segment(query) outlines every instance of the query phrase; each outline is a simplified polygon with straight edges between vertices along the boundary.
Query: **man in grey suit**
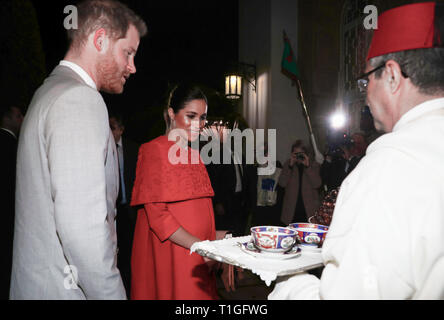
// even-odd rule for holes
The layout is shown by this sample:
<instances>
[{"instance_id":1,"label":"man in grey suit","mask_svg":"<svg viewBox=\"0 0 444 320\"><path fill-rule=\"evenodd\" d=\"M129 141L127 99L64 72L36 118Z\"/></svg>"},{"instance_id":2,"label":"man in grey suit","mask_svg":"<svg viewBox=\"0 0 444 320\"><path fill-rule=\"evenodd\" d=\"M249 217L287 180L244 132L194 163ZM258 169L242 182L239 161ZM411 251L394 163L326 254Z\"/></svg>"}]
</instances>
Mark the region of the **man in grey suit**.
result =
<instances>
[{"instance_id":1,"label":"man in grey suit","mask_svg":"<svg viewBox=\"0 0 444 320\"><path fill-rule=\"evenodd\" d=\"M78 5L78 29L68 31L70 46L65 57L36 92L25 117L19 141L17 167L16 210L10 299L125 299L126 295L119 271L116 266L117 252L115 222L116 211L115 207L119 185L118 166L115 142L109 127L106 106L99 92L121 93L128 77L135 72L134 58L141 37L146 34L146 26L142 19L124 5L114 0L87 0Z\"/></svg>"}]
</instances>

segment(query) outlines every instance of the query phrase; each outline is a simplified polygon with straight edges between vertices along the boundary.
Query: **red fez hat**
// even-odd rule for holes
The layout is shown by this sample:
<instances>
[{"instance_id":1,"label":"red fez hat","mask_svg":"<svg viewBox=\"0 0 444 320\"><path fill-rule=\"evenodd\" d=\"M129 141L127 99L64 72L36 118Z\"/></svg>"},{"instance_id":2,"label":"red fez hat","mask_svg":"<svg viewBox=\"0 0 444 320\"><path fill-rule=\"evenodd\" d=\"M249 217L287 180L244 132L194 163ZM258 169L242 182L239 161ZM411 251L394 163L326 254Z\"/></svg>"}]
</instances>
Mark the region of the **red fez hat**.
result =
<instances>
[{"instance_id":1,"label":"red fez hat","mask_svg":"<svg viewBox=\"0 0 444 320\"><path fill-rule=\"evenodd\" d=\"M367 61L372 58L390 53L408 50L426 48L443 47L441 34L443 29L443 20L442 22L444 8L443 4L434 2L425 2L423 3L418 3L401 6L387 11L381 14L378 19L378 28L374 32L372 41L368 52Z\"/></svg>"}]
</instances>

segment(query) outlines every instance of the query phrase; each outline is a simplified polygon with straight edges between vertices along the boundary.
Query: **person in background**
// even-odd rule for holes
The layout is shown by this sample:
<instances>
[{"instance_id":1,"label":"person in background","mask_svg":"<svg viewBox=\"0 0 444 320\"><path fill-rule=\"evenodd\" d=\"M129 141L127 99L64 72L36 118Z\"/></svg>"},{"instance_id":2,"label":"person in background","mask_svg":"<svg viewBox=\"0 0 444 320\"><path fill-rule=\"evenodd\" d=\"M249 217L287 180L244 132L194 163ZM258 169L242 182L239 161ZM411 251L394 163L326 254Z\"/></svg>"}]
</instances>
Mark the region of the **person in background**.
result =
<instances>
[{"instance_id":1,"label":"person in background","mask_svg":"<svg viewBox=\"0 0 444 320\"><path fill-rule=\"evenodd\" d=\"M426 2L402 6L383 12L378 18L378 28L374 32L367 58L365 74L359 77L358 84L364 92L373 117L376 129L384 131L383 135L369 145L365 156L343 183L337 197L333 218L321 252L325 268L320 279L304 273L283 279L277 283L268 299L385 299L389 300L412 299L444 299L444 143L444 4L435 2Z\"/></svg>"},{"instance_id":2,"label":"person in background","mask_svg":"<svg viewBox=\"0 0 444 320\"><path fill-rule=\"evenodd\" d=\"M137 163L136 176L131 205L139 207L134 239L132 258L132 275L131 298L135 300L205 300L218 299L215 275L212 271L216 262L195 253L190 254L190 248L194 243L206 240L224 239L227 231L216 231L211 198L214 194L208 174L197 150L193 149L190 143L198 138L205 124L208 106L206 97L199 87L185 83L177 86L172 90L168 104L167 126L170 130L167 135L163 135L141 146ZM223 277L226 288L235 288L228 282L224 272Z\"/></svg>"},{"instance_id":3,"label":"person in background","mask_svg":"<svg viewBox=\"0 0 444 320\"><path fill-rule=\"evenodd\" d=\"M248 216L247 197L248 193L246 167L241 156L232 151L231 141L220 143L221 159L219 164L210 163L207 166L208 173L215 193L213 200L215 214L216 228L222 230L230 230L234 236L244 236L247 223ZM230 154L231 163L223 164L223 154Z\"/></svg>"},{"instance_id":4,"label":"person in background","mask_svg":"<svg viewBox=\"0 0 444 320\"><path fill-rule=\"evenodd\" d=\"M366 138L364 133L358 132L354 132L351 136L353 142L353 146L350 150L351 155L358 158L359 160L363 158L365 155L368 145Z\"/></svg>"},{"instance_id":5,"label":"person in background","mask_svg":"<svg viewBox=\"0 0 444 320\"><path fill-rule=\"evenodd\" d=\"M101 299L126 299L125 289L116 262L117 246L115 224L116 206L119 184L118 164L115 142L109 126L107 108L99 91L115 94L122 93L127 79L136 72L134 59L141 37L147 33L146 24L130 9L116 0L87 0L77 4L78 18L78 28L68 30L69 48L64 58L35 93L24 119L19 140L17 166L16 209L10 299L68 300Z\"/></svg>"},{"instance_id":6,"label":"person in background","mask_svg":"<svg viewBox=\"0 0 444 320\"><path fill-rule=\"evenodd\" d=\"M248 178L249 196L252 215L252 226L281 226L280 216L282 208L283 194L283 189L278 184L282 169L282 164L276 160L274 173L269 175L259 175L257 170L261 167L267 167L267 163L262 165L258 164L250 165L246 166L246 170ZM268 157L267 142L264 145L264 156Z\"/></svg>"},{"instance_id":7,"label":"person in background","mask_svg":"<svg viewBox=\"0 0 444 320\"><path fill-rule=\"evenodd\" d=\"M340 140L330 143L331 147L325 158L320 171L323 183L325 185L328 192L335 189L338 189L346 177L351 173L365 153L366 147L365 139L362 134L354 133L351 140L347 135L341 135Z\"/></svg>"},{"instance_id":8,"label":"person in background","mask_svg":"<svg viewBox=\"0 0 444 320\"><path fill-rule=\"evenodd\" d=\"M308 148L304 145L302 140L298 140L291 146L291 152L290 159L285 162L279 179L279 184L285 191L282 208L281 221L286 225L299 222L307 222L310 217L314 215L316 210L320 204L320 200L319 189L322 183L320 175L320 166L314 161L310 159Z\"/></svg>"},{"instance_id":9,"label":"person in background","mask_svg":"<svg viewBox=\"0 0 444 320\"><path fill-rule=\"evenodd\" d=\"M9 300L10 281L11 275L14 225L15 207L16 162L17 156L17 148L19 132L23 119L23 115L20 108L9 104L1 105L0 112L0 148L2 152L0 159L0 210L2 218L0 233L0 252L2 252L2 258L0 262L0 300Z\"/></svg>"},{"instance_id":10,"label":"person in background","mask_svg":"<svg viewBox=\"0 0 444 320\"><path fill-rule=\"evenodd\" d=\"M125 128L122 116L117 113L110 113L109 122L114 138L118 155L120 185L116 205L117 209L116 224L118 253L117 262L117 266L121 274L128 298L130 296L131 274L131 255L134 232L137 215L137 211L129 205L131 200L131 196L135 178L135 174L139 147L139 144L124 136Z\"/></svg>"}]
</instances>

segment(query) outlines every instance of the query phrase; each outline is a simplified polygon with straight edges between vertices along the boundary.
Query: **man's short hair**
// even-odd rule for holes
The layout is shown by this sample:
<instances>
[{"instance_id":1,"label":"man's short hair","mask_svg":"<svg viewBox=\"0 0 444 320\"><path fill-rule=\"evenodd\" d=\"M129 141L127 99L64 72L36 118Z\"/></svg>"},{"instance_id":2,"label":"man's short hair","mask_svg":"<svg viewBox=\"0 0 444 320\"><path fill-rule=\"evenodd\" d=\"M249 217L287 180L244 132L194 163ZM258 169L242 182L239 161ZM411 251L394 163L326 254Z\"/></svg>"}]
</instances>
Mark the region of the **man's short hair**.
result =
<instances>
[{"instance_id":1,"label":"man's short hair","mask_svg":"<svg viewBox=\"0 0 444 320\"><path fill-rule=\"evenodd\" d=\"M146 36L147 31L147 27L144 21L130 9L126 5L114 0L85 0L77 5L78 19L78 29L69 29L67 32L70 48L76 50L82 47L87 40L89 35L96 30L100 28L104 28L112 39L117 40L125 37L130 26L133 25L138 31L140 37Z\"/></svg>"},{"instance_id":2,"label":"man's short hair","mask_svg":"<svg viewBox=\"0 0 444 320\"><path fill-rule=\"evenodd\" d=\"M370 59L369 62L372 67L377 67L385 62L389 60L394 60L400 65L401 69L410 79L413 84L418 88L420 93L428 95L443 94L444 92L444 48L427 48L425 49L419 49L409 50L387 54ZM375 72L375 77L380 78L384 69L382 69Z\"/></svg>"}]
</instances>

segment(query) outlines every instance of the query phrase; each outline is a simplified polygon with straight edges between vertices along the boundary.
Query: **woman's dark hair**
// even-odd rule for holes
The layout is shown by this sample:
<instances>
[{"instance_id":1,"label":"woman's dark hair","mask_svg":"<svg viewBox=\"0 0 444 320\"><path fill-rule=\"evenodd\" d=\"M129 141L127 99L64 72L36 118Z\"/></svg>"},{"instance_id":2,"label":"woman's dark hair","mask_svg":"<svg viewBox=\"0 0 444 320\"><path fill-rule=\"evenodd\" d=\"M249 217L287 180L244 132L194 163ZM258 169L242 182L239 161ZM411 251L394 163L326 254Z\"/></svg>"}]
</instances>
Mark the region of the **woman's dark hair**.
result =
<instances>
[{"instance_id":1,"label":"woman's dark hair","mask_svg":"<svg viewBox=\"0 0 444 320\"><path fill-rule=\"evenodd\" d=\"M199 86L191 83L184 83L175 86L171 91L169 97L166 110L165 109L164 115L168 132L171 125L171 120L168 115L167 109L171 107L176 115L181 109L183 109L186 105L186 104L194 100L204 100L207 105L208 103L207 98Z\"/></svg>"},{"instance_id":2,"label":"woman's dark hair","mask_svg":"<svg viewBox=\"0 0 444 320\"><path fill-rule=\"evenodd\" d=\"M168 106L172 108L176 115L180 110L184 108L186 104L193 100L203 100L207 103L207 99L205 95L202 91L197 85L187 83L185 84L180 84L174 87L171 92L169 97Z\"/></svg>"}]
</instances>

